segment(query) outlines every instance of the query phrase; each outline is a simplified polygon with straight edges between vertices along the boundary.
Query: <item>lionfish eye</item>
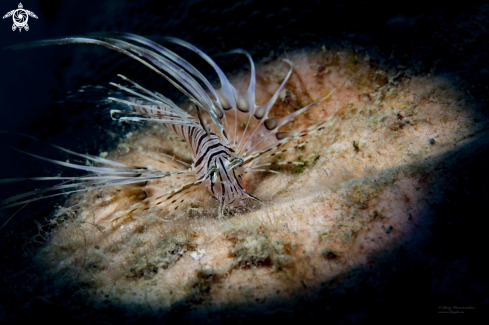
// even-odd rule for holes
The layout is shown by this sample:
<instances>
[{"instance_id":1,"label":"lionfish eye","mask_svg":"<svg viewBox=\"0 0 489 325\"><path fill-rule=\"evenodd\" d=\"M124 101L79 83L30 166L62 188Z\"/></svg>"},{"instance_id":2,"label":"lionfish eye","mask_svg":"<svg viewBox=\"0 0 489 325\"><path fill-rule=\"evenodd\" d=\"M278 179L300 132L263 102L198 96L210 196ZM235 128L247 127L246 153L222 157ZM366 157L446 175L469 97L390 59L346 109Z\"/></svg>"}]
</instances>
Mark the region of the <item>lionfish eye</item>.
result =
<instances>
[{"instance_id":1,"label":"lionfish eye","mask_svg":"<svg viewBox=\"0 0 489 325\"><path fill-rule=\"evenodd\" d=\"M220 172L213 171L211 174L211 183L213 183L213 184L217 181L217 177L219 173Z\"/></svg>"},{"instance_id":2,"label":"lionfish eye","mask_svg":"<svg viewBox=\"0 0 489 325\"><path fill-rule=\"evenodd\" d=\"M217 176L218 176L220 171L218 167L214 165L213 165L209 166L209 167L205 177L203 178L207 178L210 177L212 183L214 184L217 180Z\"/></svg>"}]
</instances>

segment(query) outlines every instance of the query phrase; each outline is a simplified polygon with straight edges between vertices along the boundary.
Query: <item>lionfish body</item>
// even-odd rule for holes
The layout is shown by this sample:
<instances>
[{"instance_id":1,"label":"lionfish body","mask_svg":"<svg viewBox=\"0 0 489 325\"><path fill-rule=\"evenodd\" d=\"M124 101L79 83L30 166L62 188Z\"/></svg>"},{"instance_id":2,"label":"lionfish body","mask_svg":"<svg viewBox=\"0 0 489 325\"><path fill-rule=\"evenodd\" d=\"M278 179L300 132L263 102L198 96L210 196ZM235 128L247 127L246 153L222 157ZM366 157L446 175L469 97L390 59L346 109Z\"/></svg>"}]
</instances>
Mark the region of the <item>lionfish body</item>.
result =
<instances>
[{"instance_id":1,"label":"lionfish body","mask_svg":"<svg viewBox=\"0 0 489 325\"><path fill-rule=\"evenodd\" d=\"M206 133L203 129L197 127L169 125L169 128L182 137L190 147L194 164L191 166L197 180L204 179L203 184L208 191L213 195L222 206L241 207L249 198L253 198L245 189L242 183L241 166L231 169L233 162L239 160L234 150L228 146L213 132Z\"/></svg>"},{"instance_id":2,"label":"lionfish body","mask_svg":"<svg viewBox=\"0 0 489 325\"><path fill-rule=\"evenodd\" d=\"M192 116L160 93L148 90L123 76L119 75L129 86L110 83L124 94L106 98L127 108L123 110L111 109L112 118L122 121L140 121L161 123L184 139L191 148L193 163L180 171L161 171L129 166L113 161L94 156L80 154L58 147L65 152L85 158L100 165L99 167L81 165L53 160L28 154L67 167L88 171L88 175L80 177L37 177L30 180L59 180L68 181L55 186L34 191L1 201L0 210L44 198L97 188L140 183L183 174L194 176L193 180L155 198L145 198L146 208L176 201L173 198L196 186L205 187L219 203L221 210L227 207L239 208L251 200L259 200L245 190L242 181L242 172L268 171L260 167L271 164L255 165L258 159L285 151L276 151L279 147L289 141L321 130L325 126L323 121L301 132L278 132L279 128L314 105L328 98L334 90L326 96L291 114L281 118L268 118L269 112L292 73L293 63L284 59L290 66L288 74L270 100L262 106L255 105L255 68L251 56L244 50L235 50L228 53L243 54L249 59L251 66L251 76L248 88L245 92L238 92L213 60L194 46L182 40L166 37L164 41L173 43L193 51L210 64L218 75L221 87L216 90L198 70L185 60L165 47L146 38L127 33L111 33L88 37L79 37L41 41L12 47L14 49L58 44L87 43L101 45L120 52L142 63L163 77L189 98L196 111L196 117ZM244 132L238 136L237 120L238 111L249 115ZM64 191L56 194L44 195L47 191ZM265 145L271 139L273 143L258 150L259 145ZM213 129L208 125L206 116L213 122ZM2 182L17 181L21 179L9 179ZM141 209L140 205L129 212ZM247 126L256 125L253 130ZM234 112L234 118L228 116ZM303 164L298 161L291 164Z\"/></svg>"}]
</instances>

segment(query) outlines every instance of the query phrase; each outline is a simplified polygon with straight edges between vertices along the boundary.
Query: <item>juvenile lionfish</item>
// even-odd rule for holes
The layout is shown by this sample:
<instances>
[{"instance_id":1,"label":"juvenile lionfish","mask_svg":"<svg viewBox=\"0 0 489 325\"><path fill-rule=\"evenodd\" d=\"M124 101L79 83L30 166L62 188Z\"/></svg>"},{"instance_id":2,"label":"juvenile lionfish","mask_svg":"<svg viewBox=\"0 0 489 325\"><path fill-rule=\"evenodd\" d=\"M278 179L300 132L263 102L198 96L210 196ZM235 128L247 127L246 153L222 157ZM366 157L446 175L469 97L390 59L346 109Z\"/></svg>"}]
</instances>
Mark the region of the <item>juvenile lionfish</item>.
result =
<instances>
[{"instance_id":1,"label":"juvenile lionfish","mask_svg":"<svg viewBox=\"0 0 489 325\"><path fill-rule=\"evenodd\" d=\"M56 146L60 150L84 158L101 166L89 166L54 160L27 153L32 156L66 167L90 172L83 177L37 177L30 180L61 180L61 184L11 197L0 202L0 210L59 195L63 195L91 189L141 183L178 175L190 175L192 180L157 197L149 197L128 212L143 210L169 202L173 203L176 196L196 187L206 188L218 202L220 214L227 208L240 208L251 200L260 200L246 191L242 181L242 174L246 172L261 171L277 172L263 168L275 164L304 164L300 162L279 162L256 164L259 159L277 155L305 144L305 143L279 150L285 143L319 131L325 127L326 120L316 124L302 131L279 132L280 128L313 106L329 98L333 92L284 117L278 118L269 117L270 110L293 72L293 62L283 59L290 67L285 79L267 103L258 107L255 103L255 68L251 55L240 48L225 54L241 54L247 57L251 66L251 74L248 89L244 92L238 91L229 81L221 69L210 57L194 46L182 40L164 36L163 41L175 44L194 52L211 65L217 74L220 82L220 89L214 88L206 77L187 61L167 48L147 38L127 33L106 33L88 37L77 37L39 41L10 47L14 49L52 45L79 43L98 44L122 53L145 65L167 80L187 97L195 108L195 117L180 108L171 100L158 92L149 90L119 74L130 86L109 83L118 90L119 96L108 96L107 100L123 105L126 109L111 109L111 118L121 121L158 122L172 130L188 144L192 153L193 164L180 163L187 168L177 171L163 171L140 167L129 166L100 157L78 153ZM238 136L238 111L249 116L243 133ZM11 182L25 179L5 179L0 182ZM52 191L64 191L56 194L43 195ZM212 126L206 123L208 117L213 122Z\"/></svg>"}]
</instances>

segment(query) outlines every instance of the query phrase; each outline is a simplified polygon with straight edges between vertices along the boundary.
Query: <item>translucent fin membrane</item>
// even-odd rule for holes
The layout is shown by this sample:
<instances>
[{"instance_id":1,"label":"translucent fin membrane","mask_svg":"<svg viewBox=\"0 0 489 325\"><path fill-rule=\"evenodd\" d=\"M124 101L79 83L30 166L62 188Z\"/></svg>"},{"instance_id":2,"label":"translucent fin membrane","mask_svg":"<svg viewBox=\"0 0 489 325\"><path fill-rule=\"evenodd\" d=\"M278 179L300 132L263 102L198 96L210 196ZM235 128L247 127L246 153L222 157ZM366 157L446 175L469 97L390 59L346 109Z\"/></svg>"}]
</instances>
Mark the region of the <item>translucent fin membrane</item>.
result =
<instances>
[{"instance_id":1,"label":"translucent fin membrane","mask_svg":"<svg viewBox=\"0 0 489 325\"><path fill-rule=\"evenodd\" d=\"M218 128L222 138L227 142L226 133L219 119L225 115L218 96L215 89L212 88L206 78L201 75L194 67L177 55L158 44L146 38L130 34L118 33L105 33L92 37L75 37L40 41L7 47L14 50L40 46L70 44L75 43L84 43L101 45L124 54L138 61L151 69L163 77L167 80L209 115ZM166 40L190 49L198 54L213 66L220 78L221 82L221 90L225 95L228 102L235 105L230 87L232 87L222 71L208 56L193 46L181 40L170 38L166 38ZM207 93L195 79L194 77L202 81L206 87L208 92L214 94L216 100L211 100ZM132 44L126 41L134 41L149 47L150 49Z\"/></svg>"},{"instance_id":2,"label":"translucent fin membrane","mask_svg":"<svg viewBox=\"0 0 489 325\"><path fill-rule=\"evenodd\" d=\"M257 138L261 138L260 142L271 134L275 134L280 127L311 107L328 98L331 94L313 103L294 113L280 119L271 119L267 116L293 71L293 63L286 59L283 60L291 66L288 73L278 89L266 104L259 106L255 105L255 93L256 81L255 68L252 58L249 53L241 49L237 49L224 54L244 54L248 59L251 66L250 82L247 91L243 94L237 91L216 63L206 54L191 44L179 39L171 37L160 37L162 41L169 42L181 46L194 52L211 65L218 76L220 83L220 89L215 89L210 83L195 67L175 53L163 46L149 39L129 33L97 33L87 37L75 37L34 42L8 47L12 49L19 49L40 46L79 43L86 43L104 46L122 53L142 63L165 78L200 108L206 112L217 127L221 137L227 145L237 148L238 155L246 154L257 145ZM173 102L158 93L152 92L121 76L143 94L117 84L112 85L148 103L133 105L133 107L138 105L144 115L140 117L128 116L116 118L120 120L141 121L153 121L168 124L189 125L193 124ZM237 141L237 111L248 113L248 122L242 137ZM227 140L227 121L224 111L232 109L235 114L234 129L232 143ZM248 136L248 129L252 116L259 121L257 126ZM151 112L143 112L149 108L146 104L164 107L164 111L156 111L152 107ZM126 104L123 99L109 97L110 100ZM114 110L111 114L118 113L128 114L127 112ZM168 110L177 115L166 114ZM224 118L225 126L220 122Z\"/></svg>"},{"instance_id":3,"label":"translucent fin membrane","mask_svg":"<svg viewBox=\"0 0 489 325\"><path fill-rule=\"evenodd\" d=\"M238 154L242 154L245 150L255 139L255 135L263 123L267 120L269 112L275 103L280 93L292 74L293 68L293 63L286 59L283 60L291 66L286 76L280 86L269 100L268 102L258 107L255 102L256 84L256 69L251 55L246 51L242 49L236 49L220 55L237 54L242 54L246 56L250 63L251 70L250 75L250 79L247 91L243 94L238 91L231 85L230 86L234 93L236 101L236 106L232 106L235 116L235 134L237 133L237 110L244 113L248 113L248 119L242 136L238 143L234 142L235 146L238 150ZM252 117L259 121L259 122L255 129L247 136L249 126ZM234 141L236 141L236 136L235 136Z\"/></svg>"},{"instance_id":4,"label":"translucent fin membrane","mask_svg":"<svg viewBox=\"0 0 489 325\"><path fill-rule=\"evenodd\" d=\"M253 145L247 149L242 154L245 155L250 152L260 144L272 135L276 135L277 141L287 135L281 132L277 135L279 128L293 120L297 116L303 113L312 107L328 99L337 89L333 89L328 95L300 109L293 113L281 118L267 118L270 108L266 108L268 109L264 115L262 120L248 140L247 142ZM276 98L271 97L275 102ZM294 135L294 133L289 133L289 135ZM274 96L277 95L278 96L277 92Z\"/></svg>"},{"instance_id":5,"label":"translucent fin membrane","mask_svg":"<svg viewBox=\"0 0 489 325\"><path fill-rule=\"evenodd\" d=\"M243 161L242 165L248 168L254 164L259 158L265 158L274 156L279 154L305 145L307 141L297 145L281 151L274 151L283 145L293 140L296 140L309 135L315 134L323 130L328 127L332 126L336 120L335 116L337 111L337 110L325 120L311 126L305 130L301 132L284 132L280 137L284 136L281 140L269 146L262 150L253 152L247 156L243 157ZM268 153L265 157L264 155Z\"/></svg>"},{"instance_id":6,"label":"translucent fin membrane","mask_svg":"<svg viewBox=\"0 0 489 325\"><path fill-rule=\"evenodd\" d=\"M247 126L246 128L239 146L241 150L240 151L241 154L247 151L246 149L254 140L255 134L257 134L257 130L261 129L262 125L266 120L271 109L275 103L280 93L292 74L293 68L293 63L286 59L283 60L291 66L286 76L280 86L274 94L266 104L260 106L256 106L253 95L253 111L250 113L247 125L249 125L251 120L252 114L255 119L259 120L258 124L252 133L246 138ZM255 73L252 74L253 81L250 80L250 89L253 83L253 91L255 86ZM246 139L243 144L243 139Z\"/></svg>"},{"instance_id":7,"label":"translucent fin membrane","mask_svg":"<svg viewBox=\"0 0 489 325\"><path fill-rule=\"evenodd\" d=\"M169 172L152 170L142 167L133 167L102 158L84 154L80 154L58 146L53 146L67 153L82 157L94 162L111 167L98 167L75 164L51 159L14 149L27 155L59 165L70 168L89 172L89 174L81 177L47 177L17 178L1 179L0 183L5 183L29 180L38 181L62 181L62 183L51 187L36 190L14 196L0 201L0 210L16 206L51 197L69 194L90 189L141 183L162 178L181 174L190 173L190 170L185 170ZM46 196L44 193L53 191L62 191L61 193L51 194Z\"/></svg>"},{"instance_id":8,"label":"translucent fin membrane","mask_svg":"<svg viewBox=\"0 0 489 325\"><path fill-rule=\"evenodd\" d=\"M113 109L110 112L112 118L121 121L142 121L155 122L165 124L186 125L198 128L202 126L189 114L182 110L168 98L158 93L154 93L148 90L122 75L117 76L128 82L135 88L133 89L114 83L109 83L113 86L135 97L125 97L121 98L113 97L108 97L108 100L129 106L130 111ZM139 115L143 117L119 116L119 114L130 115Z\"/></svg>"},{"instance_id":9,"label":"translucent fin membrane","mask_svg":"<svg viewBox=\"0 0 489 325\"><path fill-rule=\"evenodd\" d=\"M238 123L237 118L238 114L238 110L244 113L249 113L248 123L246 123L246 128L244 134L245 134L248 127L251 116L254 112L256 106L255 101L256 74L253 60L250 54L244 50L240 49L236 49L219 55L238 54L242 54L246 56L249 60L251 69L249 86L246 93L242 94L231 85L230 86L233 92L233 96L235 100L235 105L228 105L227 110L232 109L234 113L235 117L234 121L235 126L234 130L233 147L241 148L240 147L241 140L237 145L237 127ZM225 97L222 94L221 97Z\"/></svg>"}]
</instances>

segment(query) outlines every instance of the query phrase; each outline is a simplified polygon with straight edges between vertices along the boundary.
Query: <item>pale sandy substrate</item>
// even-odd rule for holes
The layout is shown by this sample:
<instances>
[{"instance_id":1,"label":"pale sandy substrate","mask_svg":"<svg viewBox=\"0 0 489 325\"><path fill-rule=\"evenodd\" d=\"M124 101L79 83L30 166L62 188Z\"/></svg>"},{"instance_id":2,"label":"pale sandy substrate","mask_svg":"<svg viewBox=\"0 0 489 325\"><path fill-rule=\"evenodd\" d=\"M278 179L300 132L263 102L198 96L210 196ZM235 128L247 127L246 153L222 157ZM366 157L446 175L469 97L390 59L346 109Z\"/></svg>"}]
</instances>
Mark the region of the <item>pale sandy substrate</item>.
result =
<instances>
[{"instance_id":1,"label":"pale sandy substrate","mask_svg":"<svg viewBox=\"0 0 489 325\"><path fill-rule=\"evenodd\" d=\"M188 179L183 177L132 188L99 190L72 198L53 221L59 223L36 259L62 281L72 281L83 284L81 294L94 301L155 310L187 306L196 309L217 310L290 301L298 294L313 297L322 285L341 280L341 275L355 268L376 263L374 256L386 254L424 232L430 221L427 199L433 196L436 186L435 167L450 152L472 141L484 126L478 125L463 97L442 77L416 76L408 69L388 72L367 57L361 57L352 52L321 50L295 53L286 57L295 63L294 73L273 110L277 116L282 116L302 107L336 89L332 97L296 120L291 127L300 130L334 114L335 123L319 134L308 137L310 142L304 147L280 156L278 160L303 161L305 166L279 169L286 176L267 173L246 174L244 184L250 192L265 202L247 210L218 218L212 201L204 190L190 195L174 210L178 202L166 208L127 215L122 214L132 205L165 192ZM158 156L157 152L164 152L189 162L190 154L185 144L159 126L149 126L122 139L117 152L109 153L108 157L128 164L166 170L182 169L181 165ZM260 64L258 68L257 103L264 103L278 87L287 72L287 65L279 60ZM247 84L247 72L233 78L235 84ZM204 204L190 203L194 197L204 200Z\"/></svg>"}]
</instances>

